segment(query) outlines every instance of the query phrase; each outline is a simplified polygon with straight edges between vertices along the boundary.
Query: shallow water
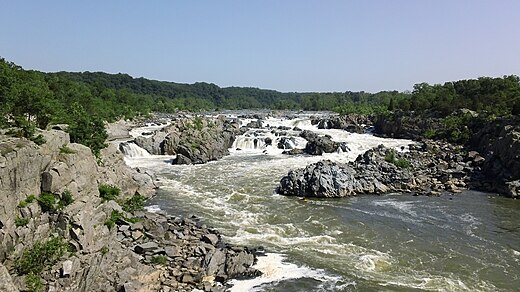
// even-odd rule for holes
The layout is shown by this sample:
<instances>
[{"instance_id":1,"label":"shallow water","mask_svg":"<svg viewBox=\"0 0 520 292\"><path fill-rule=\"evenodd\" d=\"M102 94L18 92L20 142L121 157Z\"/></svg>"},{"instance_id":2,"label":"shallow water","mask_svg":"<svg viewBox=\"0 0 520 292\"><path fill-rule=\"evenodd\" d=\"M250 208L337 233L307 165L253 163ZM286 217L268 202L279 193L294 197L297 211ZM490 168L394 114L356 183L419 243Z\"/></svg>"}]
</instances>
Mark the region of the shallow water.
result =
<instances>
[{"instance_id":1,"label":"shallow water","mask_svg":"<svg viewBox=\"0 0 520 292\"><path fill-rule=\"evenodd\" d=\"M350 134L343 131L314 129L306 117L296 120L271 119L264 123L311 129L330 135L337 141L346 142L351 150L318 157L302 156L294 157L282 155L281 150L262 144L262 137L278 138L268 131L249 133L249 137L239 137L229 156L204 165L177 166L169 164L171 157L153 156L127 158L128 165L152 169L158 175L160 187L157 196L149 202L151 208L158 208L172 214L201 216L204 222L216 228L232 243L264 247L268 252L267 256L260 258L257 267L264 272L264 276L248 281L235 281L232 291L495 291L511 291L520 288L520 202L483 193L467 191L460 194L435 197L413 196L406 194L391 194L383 196L364 196L341 199L312 199L303 201L296 198L280 196L273 192L281 177L291 170L325 158L343 162L353 160L359 154L381 143L400 150L412 141L383 139L366 134ZM248 141L259 139L256 144ZM241 151L233 150L239 146Z\"/></svg>"}]
</instances>

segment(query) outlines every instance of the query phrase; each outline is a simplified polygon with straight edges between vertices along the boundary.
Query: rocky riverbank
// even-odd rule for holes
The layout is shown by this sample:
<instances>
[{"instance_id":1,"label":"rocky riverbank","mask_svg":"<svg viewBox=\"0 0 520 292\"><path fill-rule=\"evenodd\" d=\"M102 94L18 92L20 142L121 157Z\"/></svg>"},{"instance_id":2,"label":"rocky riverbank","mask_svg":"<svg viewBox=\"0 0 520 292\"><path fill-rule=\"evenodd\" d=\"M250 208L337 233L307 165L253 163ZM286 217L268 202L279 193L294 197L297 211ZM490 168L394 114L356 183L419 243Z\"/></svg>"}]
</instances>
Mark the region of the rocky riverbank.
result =
<instances>
[{"instance_id":1,"label":"rocky riverbank","mask_svg":"<svg viewBox=\"0 0 520 292\"><path fill-rule=\"evenodd\" d=\"M0 265L0 291L190 291L197 289L208 291L223 291L226 279L258 275L257 271L251 268L255 260L255 252L247 248L227 245L221 239L219 234L192 218L180 218L145 212L141 208L143 200L153 195L155 189L153 174L141 172L126 166L116 143L110 143L97 159L88 148L82 145L71 143L67 133L57 130L41 131L46 141L41 147L23 138L16 138L0 135ZM122 132L113 136L127 136Z\"/></svg>"},{"instance_id":2,"label":"rocky riverbank","mask_svg":"<svg viewBox=\"0 0 520 292\"><path fill-rule=\"evenodd\" d=\"M338 197L353 196L361 194L380 194L396 192L403 192L432 195L439 194L444 191L456 192L469 187L475 174L479 172L484 159L476 152L465 152L463 148L440 142L427 141L417 144L411 144L407 153L387 148L381 145L368 151L361 155L353 162L346 164L335 163L327 160L312 164L303 169L293 170L286 176L282 178L276 192L283 195L306 197Z\"/></svg>"},{"instance_id":3,"label":"rocky riverbank","mask_svg":"<svg viewBox=\"0 0 520 292\"><path fill-rule=\"evenodd\" d=\"M473 180L472 189L490 192L497 192L508 197L517 198L520 194L520 120L514 117L498 118L491 115L485 117L469 110L460 110L447 117L442 118L434 114L420 116L402 112L378 116L375 126L375 133L383 137L406 138L422 141L427 136L443 139L456 139L462 142L466 152L475 151L481 154L485 159L482 164L482 172Z\"/></svg>"}]
</instances>

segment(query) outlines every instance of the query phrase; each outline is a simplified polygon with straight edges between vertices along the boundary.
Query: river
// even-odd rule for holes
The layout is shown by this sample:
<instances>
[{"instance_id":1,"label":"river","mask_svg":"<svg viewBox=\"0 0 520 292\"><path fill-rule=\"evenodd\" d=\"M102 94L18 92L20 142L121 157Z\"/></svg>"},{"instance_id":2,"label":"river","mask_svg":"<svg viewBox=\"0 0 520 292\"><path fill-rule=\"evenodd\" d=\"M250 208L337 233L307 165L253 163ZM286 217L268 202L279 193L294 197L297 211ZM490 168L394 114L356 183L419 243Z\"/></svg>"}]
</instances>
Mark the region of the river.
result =
<instances>
[{"instance_id":1,"label":"river","mask_svg":"<svg viewBox=\"0 0 520 292\"><path fill-rule=\"evenodd\" d=\"M264 247L267 253L260 257L256 267L265 274L257 279L233 281L232 291L518 291L520 284L520 202L491 194L469 191L454 195L445 194L438 197L414 196L407 194L369 195L340 199L311 199L305 200L277 195L274 191L281 177L289 171L323 159L344 162L353 160L361 153L381 143L402 152L411 141L379 138L368 134L354 134L339 130L319 130L312 125L306 114L292 119L270 118L263 122L264 126L310 129L321 134L329 134L335 141L347 143L349 150L320 157L283 155L276 145L279 138L267 130L255 129L237 138L229 156L203 165L170 165L171 157L148 155L143 149L133 149L126 161L130 166L153 170L157 174L159 187L157 196L148 202L150 210L161 210L170 214L201 217L207 225L216 227L230 243ZM306 141L294 139L294 146L303 147ZM150 129L134 129L134 136ZM273 141L272 146L266 145L266 136ZM287 135L298 135L293 130L287 130Z\"/></svg>"}]
</instances>

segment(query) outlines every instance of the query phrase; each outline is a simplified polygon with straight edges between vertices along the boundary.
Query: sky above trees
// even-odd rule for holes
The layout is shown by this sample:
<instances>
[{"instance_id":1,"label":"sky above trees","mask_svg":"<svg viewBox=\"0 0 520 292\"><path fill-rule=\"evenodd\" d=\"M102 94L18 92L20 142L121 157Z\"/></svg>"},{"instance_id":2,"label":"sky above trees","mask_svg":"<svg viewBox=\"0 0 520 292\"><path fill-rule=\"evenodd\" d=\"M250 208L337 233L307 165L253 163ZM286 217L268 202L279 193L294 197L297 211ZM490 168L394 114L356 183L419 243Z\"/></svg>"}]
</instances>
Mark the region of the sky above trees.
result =
<instances>
[{"instance_id":1,"label":"sky above trees","mask_svg":"<svg viewBox=\"0 0 520 292\"><path fill-rule=\"evenodd\" d=\"M14 1L0 0L2 15L0 19L0 56L29 69L45 71L103 71L111 73L124 72L136 77L187 83L202 81L224 86L248 86L287 91L350 91L411 90L413 85L422 82L434 83L485 76L520 75L520 0L453 0L421 1L411 0L305 1L297 0L227 1L125 1L121 0L107 1Z\"/></svg>"}]
</instances>

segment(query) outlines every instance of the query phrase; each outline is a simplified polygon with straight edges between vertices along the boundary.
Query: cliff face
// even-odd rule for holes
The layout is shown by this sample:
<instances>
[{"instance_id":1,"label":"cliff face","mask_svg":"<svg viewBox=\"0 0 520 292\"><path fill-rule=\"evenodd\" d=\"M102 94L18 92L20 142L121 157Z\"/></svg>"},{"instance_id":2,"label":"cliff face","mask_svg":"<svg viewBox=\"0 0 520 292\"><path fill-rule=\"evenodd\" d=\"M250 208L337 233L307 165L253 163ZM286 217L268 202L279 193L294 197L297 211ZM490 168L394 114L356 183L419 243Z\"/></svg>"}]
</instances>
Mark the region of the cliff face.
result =
<instances>
[{"instance_id":1,"label":"cliff face","mask_svg":"<svg viewBox=\"0 0 520 292\"><path fill-rule=\"evenodd\" d=\"M101 156L98 160L86 146L71 143L67 133L55 130L42 132L47 142L40 146L23 138L12 138L0 134L0 291L39 291L38 284L46 291L190 291L195 288L211 291L223 291L222 285L228 278L258 275L257 271L251 268L255 261L254 252L246 248L228 245L222 242L219 234L194 219L186 219L144 212L140 208L132 209L127 204L135 198L142 200L155 194L153 176L128 167L124 162L122 153L118 149L118 143L114 142L101 152ZM115 185L122 191L116 201L101 199L99 185ZM57 238L60 244L51 247L41 248ZM66 245L68 251L55 255L56 250L64 250Z\"/></svg>"},{"instance_id":2,"label":"cliff face","mask_svg":"<svg viewBox=\"0 0 520 292\"><path fill-rule=\"evenodd\" d=\"M110 290L116 282L123 283L139 276L137 272L122 274L117 272L131 266L139 267L138 257L122 246L116 244L115 235L104 224L114 209L122 209L114 202L102 203L98 189L99 183L107 183L120 186L124 195L129 196L138 191L144 194L151 194L153 185L151 178L133 171L125 166L121 155L115 152L115 145L104 150L104 166L99 166L89 148L78 144L71 144L67 133L55 130L42 132L47 142L40 147L27 140L2 136L0 146L1 151L0 162L0 269L4 287L10 291L25 290L26 275L18 275L14 269L14 262L25 252L39 242L45 242L54 236L61 236L75 252L75 256L57 264L41 274L43 283L58 290L87 291ZM44 212L37 202L29 199L31 195L37 198L43 192L58 194L69 192L75 201L58 211ZM52 272L63 270L63 265L67 266L65 276L55 278ZM143 266L139 273L151 273L153 269ZM105 247L109 249L103 256L99 251ZM10 270L11 276L4 271Z\"/></svg>"}]
</instances>

